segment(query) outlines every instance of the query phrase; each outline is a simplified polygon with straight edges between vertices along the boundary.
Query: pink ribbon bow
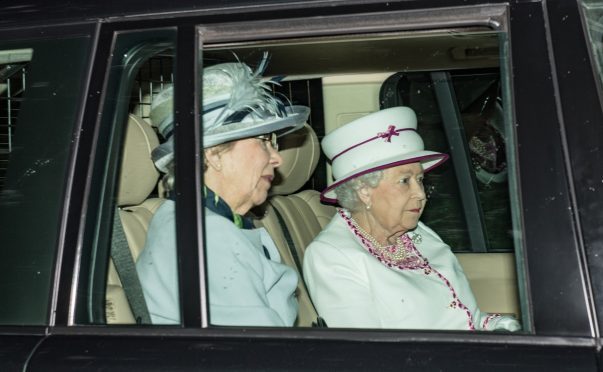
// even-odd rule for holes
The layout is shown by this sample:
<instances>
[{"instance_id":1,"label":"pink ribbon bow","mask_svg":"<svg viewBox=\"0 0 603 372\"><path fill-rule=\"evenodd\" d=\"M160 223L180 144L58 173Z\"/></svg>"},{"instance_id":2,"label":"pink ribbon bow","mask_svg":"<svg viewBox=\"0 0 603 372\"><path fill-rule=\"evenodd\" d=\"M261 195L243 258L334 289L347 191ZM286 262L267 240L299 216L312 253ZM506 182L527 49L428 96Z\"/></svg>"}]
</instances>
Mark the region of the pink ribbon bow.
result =
<instances>
[{"instance_id":1,"label":"pink ribbon bow","mask_svg":"<svg viewBox=\"0 0 603 372\"><path fill-rule=\"evenodd\" d=\"M396 129L394 125L390 125L387 130L386 132L381 132L377 134L377 137L386 139L386 142L391 142L392 135L393 136L399 136L399 134L400 133L396 132Z\"/></svg>"}]
</instances>

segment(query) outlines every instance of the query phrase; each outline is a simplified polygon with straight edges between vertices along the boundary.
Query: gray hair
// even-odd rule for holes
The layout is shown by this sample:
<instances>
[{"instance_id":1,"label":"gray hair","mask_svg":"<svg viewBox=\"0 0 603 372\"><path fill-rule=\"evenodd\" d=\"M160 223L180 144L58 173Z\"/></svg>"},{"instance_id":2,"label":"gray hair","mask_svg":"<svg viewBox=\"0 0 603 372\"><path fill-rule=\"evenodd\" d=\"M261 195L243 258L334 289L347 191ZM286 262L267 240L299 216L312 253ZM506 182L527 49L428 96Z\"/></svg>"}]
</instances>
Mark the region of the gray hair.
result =
<instances>
[{"instance_id":1,"label":"gray hair","mask_svg":"<svg viewBox=\"0 0 603 372\"><path fill-rule=\"evenodd\" d=\"M340 185L334 190L339 204L351 212L355 212L363 208L363 204L358 195L357 191L364 187L368 187L375 188L382 180L384 173L381 169L373 172L356 177Z\"/></svg>"},{"instance_id":2,"label":"gray hair","mask_svg":"<svg viewBox=\"0 0 603 372\"><path fill-rule=\"evenodd\" d=\"M160 183L163 189L163 195L160 195L160 197L169 197L170 193L174 190L174 186L175 172L174 173L175 163L173 158L164 165L165 175L161 176ZM161 188L159 193L161 194Z\"/></svg>"},{"instance_id":3,"label":"gray hair","mask_svg":"<svg viewBox=\"0 0 603 372\"><path fill-rule=\"evenodd\" d=\"M175 170L175 162L173 157L164 165L165 175L161 179L161 183L167 195L166 196L170 194L174 189ZM225 152L229 150L233 147L235 141L231 142L228 142L211 147L203 151L203 173L208 169L208 165L206 155L207 150L216 152L221 153Z\"/></svg>"}]
</instances>

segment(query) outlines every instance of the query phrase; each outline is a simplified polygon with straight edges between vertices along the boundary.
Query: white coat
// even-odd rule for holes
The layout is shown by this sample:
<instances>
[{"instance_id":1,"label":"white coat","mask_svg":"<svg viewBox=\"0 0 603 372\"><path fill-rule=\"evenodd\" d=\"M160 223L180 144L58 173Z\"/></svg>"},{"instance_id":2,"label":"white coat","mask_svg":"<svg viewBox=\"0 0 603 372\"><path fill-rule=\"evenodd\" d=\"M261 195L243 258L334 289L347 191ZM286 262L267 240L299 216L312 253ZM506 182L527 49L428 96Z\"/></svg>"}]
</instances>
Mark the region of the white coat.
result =
<instances>
[{"instance_id":1,"label":"white coat","mask_svg":"<svg viewBox=\"0 0 603 372\"><path fill-rule=\"evenodd\" d=\"M470 330L469 321L473 322L475 329L496 329L517 330L521 327L514 318L507 316L494 317L480 311L463 270L453 253L437 234L420 222L414 232L420 234L423 239L414 245L429 262L432 268L441 273L450 282L450 287L433 272L427 274L422 270L401 270L388 268L366 250L338 212L326 227L309 246L304 257L303 272L309 292L319 315L324 319L329 327L392 328L405 329L443 329ZM453 299L451 288L455 291L459 299L469 310L471 317L460 306L451 306Z\"/></svg>"}]
</instances>

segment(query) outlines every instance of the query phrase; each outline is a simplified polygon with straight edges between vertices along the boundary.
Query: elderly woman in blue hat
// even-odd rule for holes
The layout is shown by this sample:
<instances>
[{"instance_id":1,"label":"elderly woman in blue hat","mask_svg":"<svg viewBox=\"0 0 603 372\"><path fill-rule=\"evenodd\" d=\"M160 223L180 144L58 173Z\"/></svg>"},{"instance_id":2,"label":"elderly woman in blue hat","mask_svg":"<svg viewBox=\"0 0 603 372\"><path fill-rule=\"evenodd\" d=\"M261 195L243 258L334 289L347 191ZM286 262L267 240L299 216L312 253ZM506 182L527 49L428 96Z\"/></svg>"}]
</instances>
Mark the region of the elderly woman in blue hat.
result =
<instances>
[{"instance_id":1,"label":"elderly woman in blue hat","mask_svg":"<svg viewBox=\"0 0 603 372\"><path fill-rule=\"evenodd\" d=\"M445 154L424 150L423 141L416 131L417 123L415 113L408 107L396 107L376 112L356 120L330 133L322 141L323 150L332 162L332 170L335 182L321 194L323 201L338 203L341 207L331 221L309 246L304 257L303 272L310 294L319 314L330 327L483 330L503 329L513 331L520 329L518 321L511 317L481 312L459 263L450 249L435 232L419 220L427 202L422 179L425 173L443 163L448 158Z\"/></svg>"},{"instance_id":2,"label":"elderly woman in blue hat","mask_svg":"<svg viewBox=\"0 0 603 372\"><path fill-rule=\"evenodd\" d=\"M203 115L205 224L210 320L214 325L292 326L297 316L297 302L295 294L298 278L294 270L281 263L276 246L263 228L256 229L245 215L253 207L265 202L276 169L282 162L276 140L278 135L301 128L309 116L309 108L301 106L286 106L271 94L266 84L260 78L263 62L255 72L243 63L226 63L203 69ZM158 324L171 324L180 322L176 253L174 201L166 199L152 219L144 248L137 262L137 268L152 322ZM171 89L159 95L153 102L151 117L160 132L169 134L173 121ZM171 188L174 165L170 139L152 153L157 167L167 173L167 189Z\"/></svg>"}]
</instances>

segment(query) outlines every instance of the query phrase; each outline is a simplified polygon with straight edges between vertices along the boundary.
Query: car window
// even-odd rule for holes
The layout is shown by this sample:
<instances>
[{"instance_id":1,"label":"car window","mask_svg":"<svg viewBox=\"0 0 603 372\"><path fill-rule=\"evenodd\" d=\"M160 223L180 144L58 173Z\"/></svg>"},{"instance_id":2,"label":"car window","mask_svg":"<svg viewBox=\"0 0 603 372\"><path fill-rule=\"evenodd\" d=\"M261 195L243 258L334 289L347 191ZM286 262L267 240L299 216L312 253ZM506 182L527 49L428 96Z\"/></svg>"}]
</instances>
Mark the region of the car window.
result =
<instances>
[{"instance_id":1,"label":"car window","mask_svg":"<svg viewBox=\"0 0 603 372\"><path fill-rule=\"evenodd\" d=\"M414 109L418 117L418 131L424 138L426 147L449 154L452 158L441 167L427 174L425 180L429 202L422 219L457 253L482 310L511 314L522 319L520 293L524 284L517 282L517 269L523 263L515 261L521 248L520 216L516 188L513 130L508 124L511 113L507 68L508 56L504 33L483 29L457 32L453 38L449 32L415 32L381 35L364 35L286 40L281 39L246 43L204 43L203 48L203 66L240 61L254 68L260 64L265 53L271 56L264 72L267 78L279 81L273 89L293 104L307 105L312 110L308 122L320 142L324 136L358 118L381 109L405 105ZM272 194L255 214L256 225L265 227L275 241L283 262L296 269L301 279L296 291L301 312L294 326L317 326L316 297L307 296L312 291L302 269L306 247L337 212L321 203L317 206L308 201L311 195L318 200L318 194L333 181L328 160L321 154L317 171L291 190L286 179L274 181ZM299 206L287 207L292 194L302 194L313 211L311 219L299 211ZM281 148L284 155L295 151L285 135ZM291 171L287 163L282 174Z\"/></svg>"},{"instance_id":2,"label":"car window","mask_svg":"<svg viewBox=\"0 0 603 372\"><path fill-rule=\"evenodd\" d=\"M513 250L513 235L507 176L505 132L499 69L485 69L478 70L453 71L447 74L418 72L397 73L391 76L384 82L382 96L394 98L382 99L381 108L405 104L416 109L418 115L419 129L428 148L434 148L444 152L451 152L452 160L448 165L434 170L428 177L428 191L429 203L441 207L425 209L422 219L436 230L455 252L509 252ZM446 110L438 109L447 96L452 101L453 107ZM451 128L457 128L463 137L457 138ZM448 218L451 214L463 218Z\"/></svg>"},{"instance_id":3,"label":"car window","mask_svg":"<svg viewBox=\"0 0 603 372\"><path fill-rule=\"evenodd\" d=\"M24 97L26 82L28 78L28 71L32 56L34 50L30 49L24 49L6 50L2 51L2 60L1 69L4 73L0 85L0 93L3 103L1 117L4 119L0 125L1 130L0 135L1 140L0 147L0 194L4 205L9 200L9 194L16 194L19 190L12 190L6 186L7 180L7 170L11 156L14 151L14 142L17 129L17 125L21 103ZM1 317L4 321L7 317ZM40 317L39 322L44 318Z\"/></svg>"},{"instance_id":4,"label":"car window","mask_svg":"<svg viewBox=\"0 0 603 372\"><path fill-rule=\"evenodd\" d=\"M85 242L78 285L85 301L80 301L76 307L73 322L77 324L150 324L151 320L136 266L146 243L153 240L146 237L153 216L160 210L173 203L170 197L169 177L162 177L158 169L165 169L155 163L158 159L153 154L160 142L164 142L172 135L161 125L173 117L171 92L174 78L174 50L173 31L158 30L151 32L123 32L117 37L114 52L107 78L106 99L101 119L94 167L88 216L86 223ZM170 233L170 238L160 237L160 242L175 241L175 228ZM177 297L165 301L177 310L178 302ZM172 263L176 265L175 242L170 246L173 250ZM174 276L173 284L177 294L178 286ZM176 318L170 323L179 323ZM149 279L142 282L149 285ZM163 285L154 281L153 285Z\"/></svg>"},{"instance_id":5,"label":"car window","mask_svg":"<svg viewBox=\"0 0 603 372\"><path fill-rule=\"evenodd\" d=\"M165 49L142 61L133 81L127 120L124 124L125 133L123 139L115 200L115 213L111 233L111 258L108 271L106 301L106 319L109 324L128 323L132 321L139 323L178 323L177 312L178 297L161 299L166 304L174 304L172 317L153 318L155 313L148 314L148 307L155 303L143 300L150 297L144 293L151 288L160 287L164 282L156 282L164 273L154 271L150 259L162 254L162 260L171 260L172 266L171 271L176 274L175 225L167 236L155 236L157 220L167 210L172 224L175 218L175 207L171 198L174 188L173 165L165 158L173 155L163 154L158 142L172 144L172 127L167 125L173 115L172 103L173 73L173 49ZM175 275L172 279L173 293L179 293ZM129 318L130 314L127 310L128 303L133 319ZM131 272L134 263L137 272ZM123 302L122 294L128 302ZM169 222L163 221L161 225Z\"/></svg>"},{"instance_id":6,"label":"car window","mask_svg":"<svg viewBox=\"0 0 603 372\"><path fill-rule=\"evenodd\" d=\"M4 121L0 127L2 130L1 135L2 140L0 153L2 157L0 160L1 164L0 172L0 190L2 190L6 180L6 171L8 166L10 155L13 150L13 141L16 130L19 111L21 102L24 94L28 65L31 60L33 49L18 49L16 50L6 50L1 52L1 57L3 76L3 81L1 86L3 101L7 103L2 106Z\"/></svg>"},{"instance_id":7,"label":"car window","mask_svg":"<svg viewBox=\"0 0 603 372\"><path fill-rule=\"evenodd\" d=\"M50 289L53 282L55 258L58 246L63 206L62 202L65 192L69 166L69 155L77 120L87 58L87 39L83 37L67 37L58 39L50 38L45 40L14 43L4 42L0 45L0 227L0 264L2 272L0 283L0 292L5 300L0 311L0 324L47 324L51 296Z\"/></svg>"}]
</instances>

